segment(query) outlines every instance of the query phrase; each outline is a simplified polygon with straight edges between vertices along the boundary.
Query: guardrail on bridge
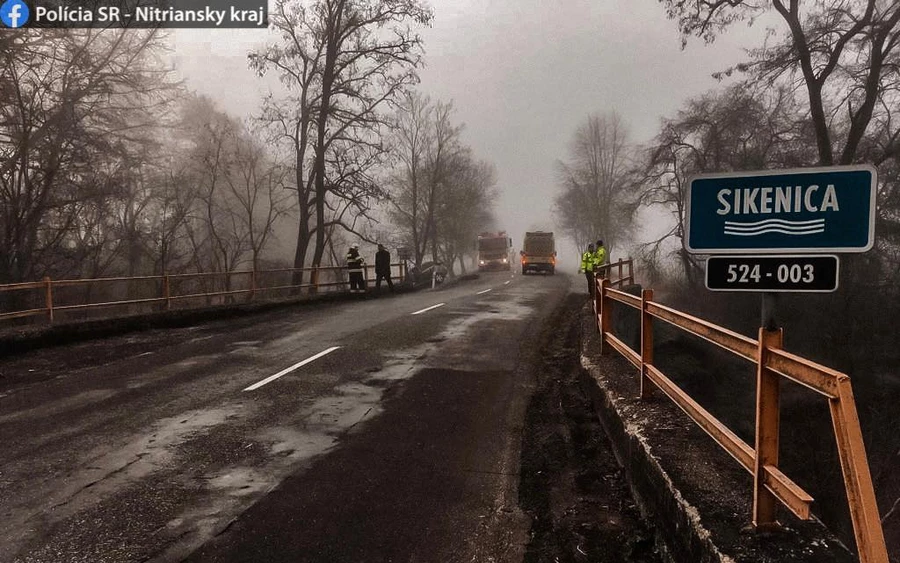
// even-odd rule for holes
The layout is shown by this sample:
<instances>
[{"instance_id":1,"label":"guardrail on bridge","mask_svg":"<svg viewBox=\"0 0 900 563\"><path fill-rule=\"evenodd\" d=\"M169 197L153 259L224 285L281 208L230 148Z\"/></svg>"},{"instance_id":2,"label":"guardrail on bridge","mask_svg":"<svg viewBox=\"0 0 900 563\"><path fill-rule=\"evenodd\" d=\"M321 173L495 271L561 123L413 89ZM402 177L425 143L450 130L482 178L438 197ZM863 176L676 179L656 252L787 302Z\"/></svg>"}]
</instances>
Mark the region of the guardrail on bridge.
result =
<instances>
[{"instance_id":1,"label":"guardrail on bridge","mask_svg":"<svg viewBox=\"0 0 900 563\"><path fill-rule=\"evenodd\" d=\"M56 313L62 311L80 311L129 306L143 308L157 306L169 311L177 304L201 300L205 306L233 300L237 296L245 296L247 301L257 300L260 294L274 294L306 289L316 292L323 288L334 290L347 288L350 284L345 278L346 266L294 268L172 274L148 276L53 280L46 276L42 281L0 285L0 294L26 292L10 302L18 304L0 311L0 321L28 317L43 317L49 322L53 322ZM406 278L406 263L392 264L392 279L401 282ZM300 273L309 276L309 283L293 284L294 275ZM374 266L365 265L364 277L368 282L374 278ZM93 293L101 293L104 301L92 301ZM119 299L115 296L128 296Z\"/></svg>"},{"instance_id":2,"label":"guardrail on bridge","mask_svg":"<svg viewBox=\"0 0 900 563\"><path fill-rule=\"evenodd\" d=\"M778 469L780 377L785 377L822 395L828 399L860 563L889 563L885 542L849 376L782 350L783 331L760 328L759 339L755 340L653 301L653 290L643 289L640 297L615 288L633 282L633 261L629 260L605 265L595 274L596 288L593 304L597 327L601 335L601 355L615 349L640 371L640 399L648 398L653 386L663 392L754 477L752 523L759 528L775 525L776 500L801 519L809 519L812 497ZM653 341L653 323L656 318L699 337L755 364L757 369L755 445L751 447L654 366ZM618 303L640 311L640 351L633 350L612 332L613 311ZM613 268L617 270L617 279L611 279Z\"/></svg>"}]
</instances>

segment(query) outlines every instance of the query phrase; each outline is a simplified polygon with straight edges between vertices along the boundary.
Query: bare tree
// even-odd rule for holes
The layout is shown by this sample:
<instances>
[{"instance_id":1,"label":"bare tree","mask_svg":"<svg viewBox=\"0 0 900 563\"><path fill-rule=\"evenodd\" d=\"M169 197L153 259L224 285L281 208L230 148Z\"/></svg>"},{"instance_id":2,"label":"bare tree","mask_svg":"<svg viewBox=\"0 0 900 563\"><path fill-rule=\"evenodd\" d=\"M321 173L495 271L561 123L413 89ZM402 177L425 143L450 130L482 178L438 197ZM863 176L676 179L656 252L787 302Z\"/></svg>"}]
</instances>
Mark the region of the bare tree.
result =
<instances>
[{"instance_id":1,"label":"bare tree","mask_svg":"<svg viewBox=\"0 0 900 563\"><path fill-rule=\"evenodd\" d=\"M634 183L632 171L632 147L628 144L626 131L619 117L614 114L601 116L596 114L588 117L575 133L571 142L568 161L556 163L562 192L554 199L555 211L563 231L567 233L580 248L600 237L610 251L617 243L626 239L632 227L632 219L634 212Z\"/></svg>"},{"instance_id":2,"label":"bare tree","mask_svg":"<svg viewBox=\"0 0 900 563\"><path fill-rule=\"evenodd\" d=\"M253 138L250 132L243 128L234 137L233 153L225 173L225 179L229 192L227 199L232 202L239 217L239 225L247 234L247 244L251 255L250 259L254 270L259 269L259 261L262 253L273 232L274 223L291 209L289 201L290 195L284 188L284 180L288 170L281 164L268 158L265 149L257 139Z\"/></svg>"},{"instance_id":3,"label":"bare tree","mask_svg":"<svg viewBox=\"0 0 900 563\"><path fill-rule=\"evenodd\" d=\"M433 137L432 117L433 107L430 98L415 92L409 92L397 112L394 126L397 158L401 164L400 170L394 176L392 181L393 189L389 198L390 206L389 214L402 231L404 240L414 249L414 261L419 266L428 240L429 231L426 219L427 215L427 188L428 182L427 165L428 153Z\"/></svg>"},{"instance_id":4,"label":"bare tree","mask_svg":"<svg viewBox=\"0 0 900 563\"><path fill-rule=\"evenodd\" d=\"M309 246L315 234L316 226L312 221L316 206L313 168L310 163L313 152L314 127L321 100L321 67L324 61L324 42L319 39L321 32L315 7L309 8L293 0L278 0L270 17L270 27L280 35L280 41L249 55L250 65L261 75L271 69L277 72L283 84L292 92L282 100L267 97L260 120L271 125L276 139L286 142L292 169L292 177L297 196L298 223L294 268L303 268L306 264ZM302 272L298 270L292 283L301 284L303 280Z\"/></svg>"},{"instance_id":5,"label":"bare tree","mask_svg":"<svg viewBox=\"0 0 900 563\"><path fill-rule=\"evenodd\" d=\"M419 267L429 249L432 261L439 261L441 238L440 206L447 200L445 194L452 193L455 169L469 158L460 141L461 126L452 122L453 107L451 102L433 102L427 97L417 94L409 94L398 113L395 126L398 158L403 165L399 173L394 175L392 192L390 197L392 218L404 231L405 237L412 246L414 263Z\"/></svg>"},{"instance_id":6,"label":"bare tree","mask_svg":"<svg viewBox=\"0 0 900 563\"><path fill-rule=\"evenodd\" d=\"M309 244L314 241L312 263L319 264L323 256L330 227L339 224L345 226L354 224L344 218L347 211L365 212L369 206L363 201L378 193L372 183L372 168L380 163L384 149L381 142L382 108L398 98L408 86L417 81L416 71L421 63L421 39L412 31L411 24L427 24L431 18L431 11L418 0L379 1L371 0L320 0L305 8L291 2L281 2L276 7L274 21L284 43L250 57L257 69L277 68L284 82L294 89L300 103L291 114L281 111L277 120L292 143L300 208L300 225L295 267L304 267ZM353 165L347 160L349 156L360 157Z\"/></svg>"},{"instance_id":7,"label":"bare tree","mask_svg":"<svg viewBox=\"0 0 900 563\"><path fill-rule=\"evenodd\" d=\"M455 157L448 167L449 169L440 198L438 217L438 231L441 235L440 246L441 261L446 263L453 275L455 261L459 262L461 273L466 274L466 267L464 257L471 254L476 234L485 230L494 220L492 210L496 195L496 172L493 165L485 161L476 161L468 150Z\"/></svg>"},{"instance_id":8,"label":"bare tree","mask_svg":"<svg viewBox=\"0 0 900 563\"><path fill-rule=\"evenodd\" d=\"M782 78L806 90L820 165L853 163L874 115L878 112L886 86L898 80L900 69L896 64L900 41L900 3L888 0L833 1L827 0L779 0L760 2L749 0L707 1L659 0L666 5L669 17L677 20L685 43L691 34L710 42L734 22L755 19L765 11L774 10L786 25L787 31L777 42L751 51L751 60L730 70L748 71L757 79L772 83Z\"/></svg>"},{"instance_id":9,"label":"bare tree","mask_svg":"<svg viewBox=\"0 0 900 563\"><path fill-rule=\"evenodd\" d=\"M755 90L746 84L738 84L722 92L705 95L687 102L675 118L664 121L662 129L650 147L646 149L640 202L647 207L662 209L671 219L670 227L641 247L646 262L656 262L669 252L672 245L682 273L691 286L702 283L702 258L687 252L684 227L687 185L690 176L704 172L712 172L798 166L816 153L807 133L811 127L785 87L772 90Z\"/></svg>"},{"instance_id":10,"label":"bare tree","mask_svg":"<svg viewBox=\"0 0 900 563\"><path fill-rule=\"evenodd\" d=\"M0 206L0 281L19 281L45 273L74 225L80 202L96 196L97 187L114 188L121 184L110 176L117 170L116 163L139 143L140 131L151 126L156 120L152 110L167 102L173 89L167 70L159 65L153 55L160 46L159 32L152 30L34 30L11 35L0 46L0 91Z\"/></svg>"}]
</instances>

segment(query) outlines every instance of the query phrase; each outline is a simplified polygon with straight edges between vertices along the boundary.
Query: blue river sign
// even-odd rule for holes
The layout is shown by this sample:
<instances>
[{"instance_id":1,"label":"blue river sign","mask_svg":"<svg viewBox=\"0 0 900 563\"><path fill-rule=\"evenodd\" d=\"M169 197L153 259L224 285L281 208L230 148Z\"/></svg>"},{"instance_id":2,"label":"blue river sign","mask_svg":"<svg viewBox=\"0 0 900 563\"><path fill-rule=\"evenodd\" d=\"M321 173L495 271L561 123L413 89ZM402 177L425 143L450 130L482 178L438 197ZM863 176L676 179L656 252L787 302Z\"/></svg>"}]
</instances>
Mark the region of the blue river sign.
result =
<instances>
[{"instance_id":1,"label":"blue river sign","mask_svg":"<svg viewBox=\"0 0 900 563\"><path fill-rule=\"evenodd\" d=\"M688 184L686 215L687 248L689 252L707 254L773 254L789 252L835 253L840 252L866 252L873 246L876 190L876 169L869 165L860 165L697 175Z\"/></svg>"}]
</instances>

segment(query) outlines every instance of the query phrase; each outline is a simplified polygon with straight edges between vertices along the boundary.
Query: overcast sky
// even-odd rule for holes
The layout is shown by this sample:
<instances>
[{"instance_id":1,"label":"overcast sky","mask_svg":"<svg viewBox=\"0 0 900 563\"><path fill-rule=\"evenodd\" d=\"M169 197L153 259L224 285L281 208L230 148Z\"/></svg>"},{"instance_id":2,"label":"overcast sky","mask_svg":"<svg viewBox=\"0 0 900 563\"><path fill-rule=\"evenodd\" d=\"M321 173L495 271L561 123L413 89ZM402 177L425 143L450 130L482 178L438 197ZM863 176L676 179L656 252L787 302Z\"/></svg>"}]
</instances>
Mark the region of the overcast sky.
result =
<instances>
[{"instance_id":1,"label":"overcast sky","mask_svg":"<svg viewBox=\"0 0 900 563\"><path fill-rule=\"evenodd\" d=\"M759 45L763 31L758 23L753 29L739 25L710 47L695 39L682 52L675 22L666 19L664 7L656 0L433 0L434 26L423 30L427 66L421 72L421 91L437 99L454 101L457 122L465 124L463 139L479 157L495 163L501 196L496 210L500 225L511 233L518 249L523 231L538 228L553 230L552 201L557 189L553 163L566 157L568 143L577 127L591 113L618 112L628 127L633 142L646 143L656 134L661 118L674 115L686 100L718 86L711 74L745 58L743 49ZM249 116L256 110L260 96L272 87L272 82L258 79L247 67L245 54L269 34L264 30L178 30L173 33L174 57L188 87L218 100L222 108L237 116Z\"/></svg>"}]
</instances>

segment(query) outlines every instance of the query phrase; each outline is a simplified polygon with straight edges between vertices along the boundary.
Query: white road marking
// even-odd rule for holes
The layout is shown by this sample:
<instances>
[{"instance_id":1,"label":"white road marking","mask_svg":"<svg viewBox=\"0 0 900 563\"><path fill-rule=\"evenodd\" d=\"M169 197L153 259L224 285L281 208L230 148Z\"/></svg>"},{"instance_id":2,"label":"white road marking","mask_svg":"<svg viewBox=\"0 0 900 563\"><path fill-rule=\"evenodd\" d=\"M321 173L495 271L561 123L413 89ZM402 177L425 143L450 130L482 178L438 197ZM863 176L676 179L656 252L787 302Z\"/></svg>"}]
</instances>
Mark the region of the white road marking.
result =
<instances>
[{"instance_id":1,"label":"white road marking","mask_svg":"<svg viewBox=\"0 0 900 563\"><path fill-rule=\"evenodd\" d=\"M504 281L504 285L506 285L510 283L510 281L506 281L505 283Z\"/></svg>"},{"instance_id":2,"label":"white road marking","mask_svg":"<svg viewBox=\"0 0 900 563\"><path fill-rule=\"evenodd\" d=\"M411 313L411 315L416 315L435 309L444 305L446 304L444 303L439 303L439 304L431 306L421 310Z\"/></svg>"},{"instance_id":3,"label":"white road marking","mask_svg":"<svg viewBox=\"0 0 900 563\"><path fill-rule=\"evenodd\" d=\"M477 292L477 295L485 294L486 293L492 291L492 288L491 288L481 291Z\"/></svg>"},{"instance_id":4,"label":"white road marking","mask_svg":"<svg viewBox=\"0 0 900 563\"><path fill-rule=\"evenodd\" d=\"M286 374L291 372L303 366L340 348L340 346L334 346L306 359L299 362L275 374L252 385L244 389L243 391L250 391L255 390L281 377Z\"/></svg>"}]
</instances>

